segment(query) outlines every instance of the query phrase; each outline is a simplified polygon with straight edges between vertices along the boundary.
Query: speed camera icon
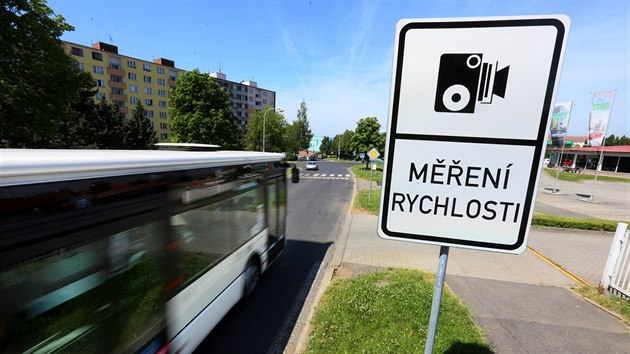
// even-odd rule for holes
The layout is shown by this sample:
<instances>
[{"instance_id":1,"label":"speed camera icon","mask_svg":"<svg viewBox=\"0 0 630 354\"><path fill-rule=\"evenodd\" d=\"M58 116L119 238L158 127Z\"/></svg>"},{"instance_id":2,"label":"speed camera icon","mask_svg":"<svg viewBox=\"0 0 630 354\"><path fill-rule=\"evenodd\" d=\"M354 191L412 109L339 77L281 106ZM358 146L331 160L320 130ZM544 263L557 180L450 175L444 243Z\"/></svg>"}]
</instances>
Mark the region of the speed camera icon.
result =
<instances>
[{"instance_id":1,"label":"speed camera icon","mask_svg":"<svg viewBox=\"0 0 630 354\"><path fill-rule=\"evenodd\" d=\"M483 53L460 53L454 54L446 53L441 55L434 108L436 112L463 113L474 113L477 101L483 104L491 104L494 95L504 98L507 86L509 66L498 69L499 62L489 63L482 61Z\"/></svg>"}]
</instances>

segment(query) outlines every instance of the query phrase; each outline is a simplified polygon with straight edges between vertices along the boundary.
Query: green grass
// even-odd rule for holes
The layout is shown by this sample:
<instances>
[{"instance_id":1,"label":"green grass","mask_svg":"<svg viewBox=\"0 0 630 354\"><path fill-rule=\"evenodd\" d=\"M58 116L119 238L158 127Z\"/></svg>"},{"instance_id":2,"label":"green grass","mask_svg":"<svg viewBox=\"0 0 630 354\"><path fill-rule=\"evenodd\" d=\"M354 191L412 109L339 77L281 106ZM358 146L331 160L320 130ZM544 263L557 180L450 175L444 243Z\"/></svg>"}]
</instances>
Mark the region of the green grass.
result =
<instances>
[{"instance_id":1,"label":"green grass","mask_svg":"<svg viewBox=\"0 0 630 354\"><path fill-rule=\"evenodd\" d=\"M626 221L603 220L599 219L580 219L539 214L534 214L532 221L532 225L573 229L604 231L614 232L616 229L619 222L629 223Z\"/></svg>"},{"instance_id":2,"label":"green grass","mask_svg":"<svg viewBox=\"0 0 630 354\"><path fill-rule=\"evenodd\" d=\"M434 285L434 277L424 272L399 269L392 269L382 272L366 274L352 278L335 281L327 290L315 312L307 353L422 353L425 346ZM452 293L449 289L445 287L443 295L440 315L434 347L434 353L491 353L488 343L483 336L480 328L475 324L469 311Z\"/></svg>"},{"instance_id":3,"label":"green grass","mask_svg":"<svg viewBox=\"0 0 630 354\"><path fill-rule=\"evenodd\" d=\"M368 180L369 182L371 172L370 168L365 168L365 165L358 164L358 165L350 167L355 176L359 179ZM372 181L376 182L377 181L382 181L383 169L383 163L377 163L377 168L372 174Z\"/></svg>"},{"instance_id":4,"label":"green grass","mask_svg":"<svg viewBox=\"0 0 630 354\"><path fill-rule=\"evenodd\" d=\"M555 178L557 174L559 180L574 182L578 182L584 180L595 180L595 174L585 173L572 173L560 172L558 175L558 171L554 169L550 169L544 168L545 172ZM605 176L599 175L598 174L597 181L617 182L630 183L630 178Z\"/></svg>"},{"instance_id":5,"label":"green grass","mask_svg":"<svg viewBox=\"0 0 630 354\"><path fill-rule=\"evenodd\" d=\"M610 296L599 294L597 289L591 286L581 285L572 289L577 292L577 293L597 303L603 307L618 314L628 323L630 323L630 301L621 298L616 296Z\"/></svg>"},{"instance_id":6,"label":"green grass","mask_svg":"<svg viewBox=\"0 0 630 354\"><path fill-rule=\"evenodd\" d=\"M630 221L621 221L594 219L580 219L540 214L534 214L532 221L532 225L561 228L615 232L618 222L630 223ZM380 189L374 188L368 201L368 190L359 190L355 196L354 207L365 211L370 214L377 215L379 210L380 196Z\"/></svg>"},{"instance_id":7,"label":"green grass","mask_svg":"<svg viewBox=\"0 0 630 354\"><path fill-rule=\"evenodd\" d=\"M354 203L354 207L365 210L375 215L378 214L379 205L380 201L380 188L373 188L370 196L369 190L358 190Z\"/></svg>"}]
</instances>

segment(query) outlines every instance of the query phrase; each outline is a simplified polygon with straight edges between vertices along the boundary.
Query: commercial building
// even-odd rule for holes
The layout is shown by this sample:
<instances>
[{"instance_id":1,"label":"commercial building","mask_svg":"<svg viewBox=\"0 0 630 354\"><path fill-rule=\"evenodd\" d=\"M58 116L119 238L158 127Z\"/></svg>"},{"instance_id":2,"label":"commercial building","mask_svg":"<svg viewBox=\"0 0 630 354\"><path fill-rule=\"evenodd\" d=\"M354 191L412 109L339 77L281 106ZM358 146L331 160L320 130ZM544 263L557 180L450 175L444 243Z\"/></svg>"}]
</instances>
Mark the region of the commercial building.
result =
<instances>
[{"instance_id":1,"label":"commercial building","mask_svg":"<svg viewBox=\"0 0 630 354\"><path fill-rule=\"evenodd\" d=\"M103 98L112 102L127 116L139 101L147 111L147 115L151 120L160 142L168 142L170 135L168 124L168 109L170 89L175 87L177 78L186 71L176 68L173 60L159 58L152 61L148 61L119 54L117 46L100 42L95 43L91 47L69 42L63 42L64 48L78 63L81 70L89 72L94 79L98 90L94 99L99 100ZM249 80L238 83L227 80L225 74L219 72L210 74L228 94L232 110L241 126L242 136L246 133L247 121L254 111L261 110L268 105L275 108L276 98L275 92L257 87L257 83Z\"/></svg>"}]
</instances>

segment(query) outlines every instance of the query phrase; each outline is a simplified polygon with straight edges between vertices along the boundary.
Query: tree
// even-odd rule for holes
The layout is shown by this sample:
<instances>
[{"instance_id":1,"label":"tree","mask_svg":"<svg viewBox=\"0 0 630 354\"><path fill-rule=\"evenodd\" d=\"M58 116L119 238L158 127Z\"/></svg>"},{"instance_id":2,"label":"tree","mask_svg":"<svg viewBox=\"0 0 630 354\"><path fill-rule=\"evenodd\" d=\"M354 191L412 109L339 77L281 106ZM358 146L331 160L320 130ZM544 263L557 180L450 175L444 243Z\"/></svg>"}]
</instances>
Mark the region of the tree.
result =
<instances>
[{"instance_id":1,"label":"tree","mask_svg":"<svg viewBox=\"0 0 630 354\"><path fill-rule=\"evenodd\" d=\"M177 142L190 143L216 144L228 149L238 147L238 135L239 129L236 118L231 112L228 94L223 90L209 74L201 73L197 68L181 75L177 81L177 86L173 89L170 103L169 124L173 141Z\"/></svg>"},{"instance_id":2,"label":"tree","mask_svg":"<svg viewBox=\"0 0 630 354\"><path fill-rule=\"evenodd\" d=\"M74 100L82 82L81 72L73 59L65 53L60 38L63 32L74 30L62 16L54 14L53 10L47 7L45 0L5 0L0 7L0 142L10 147L32 147L49 146L58 129L68 117L67 113L70 102Z\"/></svg>"},{"instance_id":3,"label":"tree","mask_svg":"<svg viewBox=\"0 0 630 354\"><path fill-rule=\"evenodd\" d=\"M333 147L331 138L325 135L322 139L320 146L320 152L327 155L336 155L336 153L333 154Z\"/></svg>"},{"instance_id":4,"label":"tree","mask_svg":"<svg viewBox=\"0 0 630 354\"><path fill-rule=\"evenodd\" d=\"M87 148L110 149L122 149L125 147L124 142L124 131L125 133L124 117L116 105L103 99L96 104L94 119L85 122L80 128L80 135L83 137L91 137L86 139L86 142L83 147Z\"/></svg>"},{"instance_id":5,"label":"tree","mask_svg":"<svg viewBox=\"0 0 630 354\"><path fill-rule=\"evenodd\" d=\"M263 151L263 124L264 122L265 140L265 144L264 151L271 152L287 152L290 148L287 142L287 136L289 131L289 127L284 116L270 107L267 107L261 111L258 111L251 115L248 124L245 139L245 146L246 150L255 151Z\"/></svg>"},{"instance_id":6,"label":"tree","mask_svg":"<svg viewBox=\"0 0 630 354\"><path fill-rule=\"evenodd\" d=\"M358 121L354 136L352 142L352 149L358 153L366 153L373 148L376 148L379 152L384 153L385 139L384 135L380 131L380 124L376 117L367 117Z\"/></svg>"},{"instance_id":7,"label":"tree","mask_svg":"<svg viewBox=\"0 0 630 354\"><path fill-rule=\"evenodd\" d=\"M97 91L92 76L88 73L82 73L82 84L74 100L70 104L66 119L60 122L57 128L57 133L50 141L49 148L65 148L69 149L76 148L83 148L90 145L93 139L91 132L87 132L86 129L90 122L96 119L96 104L94 97Z\"/></svg>"},{"instance_id":8,"label":"tree","mask_svg":"<svg viewBox=\"0 0 630 354\"><path fill-rule=\"evenodd\" d=\"M352 159L354 156L355 150L353 150L352 145L353 138L355 134L352 130L346 130L343 134L339 134L335 136L331 143L333 152L333 155L336 155L339 150L341 159L342 158Z\"/></svg>"},{"instance_id":9,"label":"tree","mask_svg":"<svg viewBox=\"0 0 630 354\"><path fill-rule=\"evenodd\" d=\"M128 121L124 136L124 141L126 148L139 150L146 149L154 149L158 139L155 130L151 124L150 120L146 115L146 111L142 104L139 102L132 111L131 117Z\"/></svg>"},{"instance_id":10,"label":"tree","mask_svg":"<svg viewBox=\"0 0 630 354\"><path fill-rule=\"evenodd\" d=\"M305 150L309 148L311 139L314 137L310 128L307 116L307 107L305 101L303 100L300 105L300 107L297 112L297 120L293 121L289 129L288 140L289 138L289 147L293 152L297 152L300 150Z\"/></svg>"}]
</instances>

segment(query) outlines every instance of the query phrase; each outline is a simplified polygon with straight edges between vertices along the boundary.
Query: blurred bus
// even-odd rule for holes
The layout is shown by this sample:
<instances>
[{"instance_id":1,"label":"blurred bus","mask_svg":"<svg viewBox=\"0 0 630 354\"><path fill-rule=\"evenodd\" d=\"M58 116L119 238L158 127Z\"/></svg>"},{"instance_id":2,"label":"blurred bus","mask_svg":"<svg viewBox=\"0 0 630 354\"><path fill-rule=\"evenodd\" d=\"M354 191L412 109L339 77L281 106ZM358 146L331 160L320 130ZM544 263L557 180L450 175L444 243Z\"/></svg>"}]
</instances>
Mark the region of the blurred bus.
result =
<instances>
[{"instance_id":1,"label":"blurred bus","mask_svg":"<svg viewBox=\"0 0 630 354\"><path fill-rule=\"evenodd\" d=\"M233 151L199 151L194 151L56 150L0 149L0 352L48 353L53 352L116 352L120 353L191 352L238 301L252 292L262 274L278 256L285 246L286 196L286 165L283 154Z\"/></svg>"}]
</instances>

